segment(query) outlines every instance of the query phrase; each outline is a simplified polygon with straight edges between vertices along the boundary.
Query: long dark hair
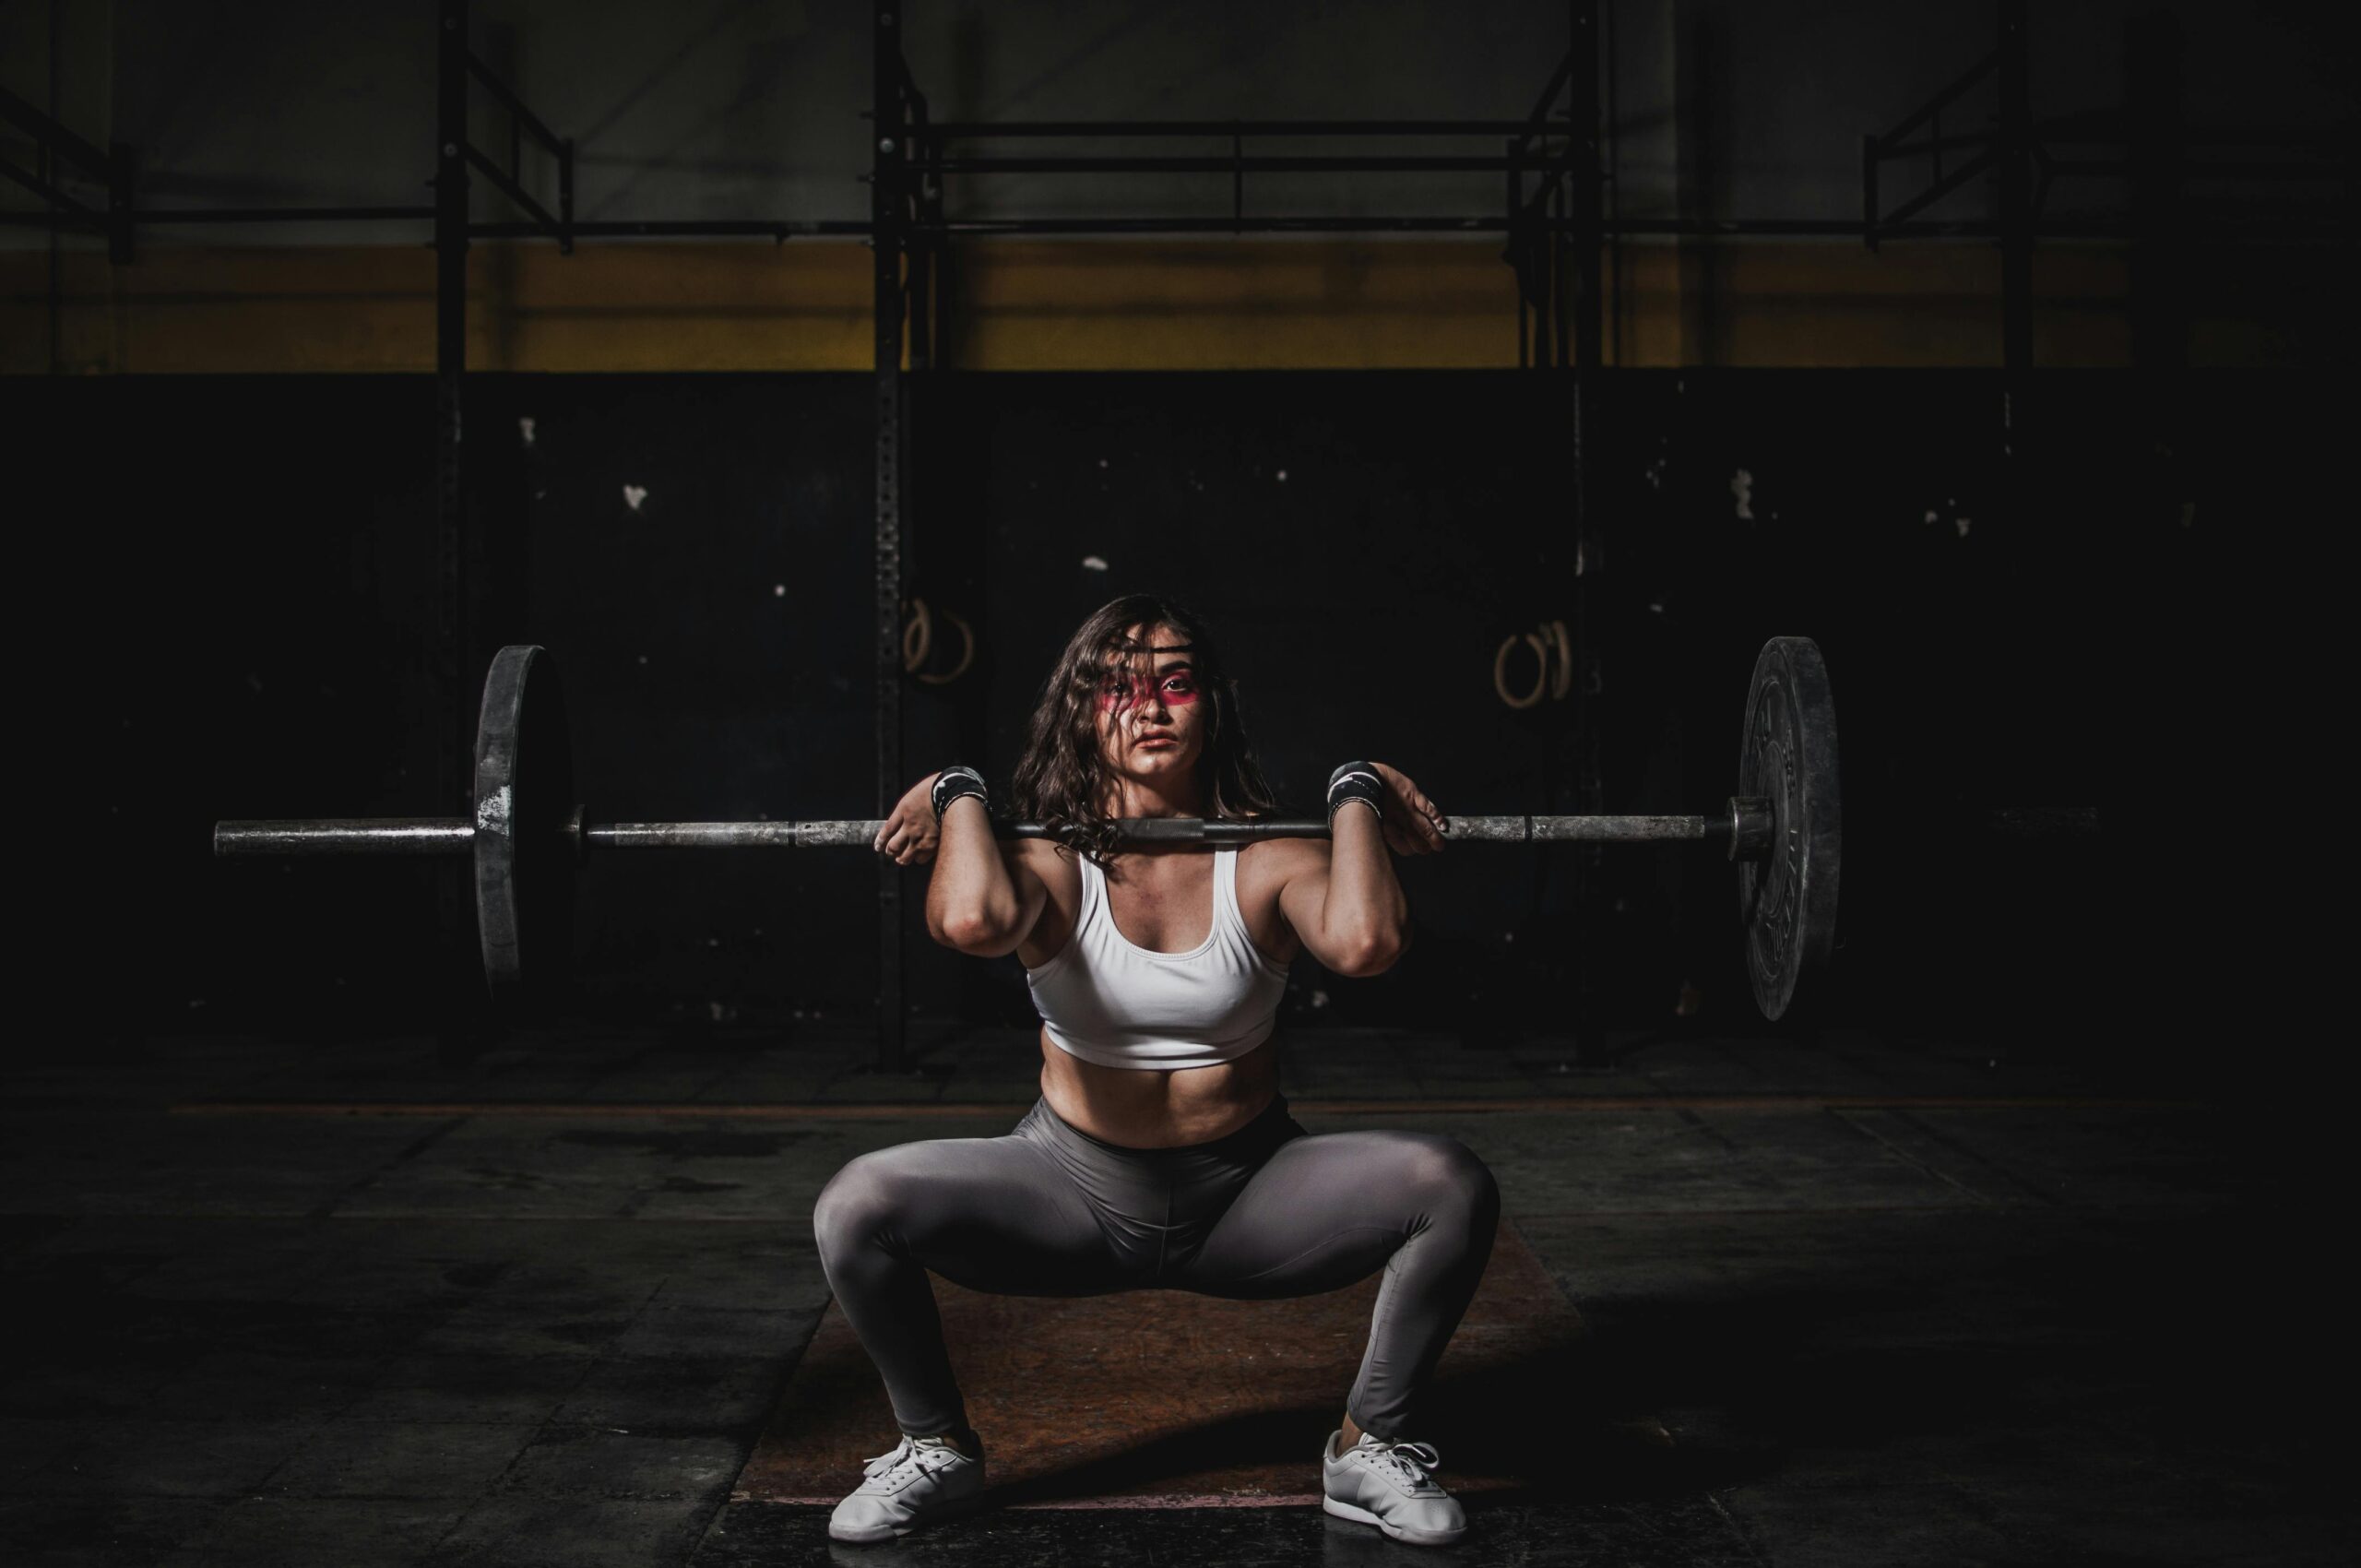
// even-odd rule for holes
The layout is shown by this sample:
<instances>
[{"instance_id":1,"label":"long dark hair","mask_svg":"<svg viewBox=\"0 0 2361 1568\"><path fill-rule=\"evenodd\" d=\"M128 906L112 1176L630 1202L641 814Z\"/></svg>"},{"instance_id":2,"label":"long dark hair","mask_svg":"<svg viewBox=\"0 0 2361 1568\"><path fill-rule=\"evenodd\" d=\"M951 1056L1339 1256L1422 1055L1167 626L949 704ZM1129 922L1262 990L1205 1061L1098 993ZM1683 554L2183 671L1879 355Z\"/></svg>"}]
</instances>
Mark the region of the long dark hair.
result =
<instances>
[{"instance_id":1,"label":"long dark hair","mask_svg":"<svg viewBox=\"0 0 2361 1568\"><path fill-rule=\"evenodd\" d=\"M1281 805L1254 757L1240 718L1237 687L1204 622L1185 607L1164 597L1144 593L1121 596L1094 612L1075 630L1039 692L1012 788L1012 805L1017 817L1063 830L1059 837L1103 867L1121 849L1121 838L1099 807L1111 774L1099 747L1097 701L1111 656L1134 657L1139 650L1124 640L1128 628L1145 622L1151 635L1158 625L1169 626L1192 646L1196 684L1208 707L1205 742L1196 770L1206 817L1232 819L1275 814Z\"/></svg>"}]
</instances>

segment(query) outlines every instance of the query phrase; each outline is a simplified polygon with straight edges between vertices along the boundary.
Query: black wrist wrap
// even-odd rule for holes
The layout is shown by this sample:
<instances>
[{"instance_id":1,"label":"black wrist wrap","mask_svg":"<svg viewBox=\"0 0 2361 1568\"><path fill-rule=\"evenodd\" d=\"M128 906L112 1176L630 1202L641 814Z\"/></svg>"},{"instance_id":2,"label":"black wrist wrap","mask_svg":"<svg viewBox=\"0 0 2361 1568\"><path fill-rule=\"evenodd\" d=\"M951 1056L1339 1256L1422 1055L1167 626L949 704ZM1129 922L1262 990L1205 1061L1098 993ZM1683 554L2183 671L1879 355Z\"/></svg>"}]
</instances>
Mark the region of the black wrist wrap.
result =
<instances>
[{"instance_id":1,"label":"black wrist wrap","mask_svg":"<svg viewBox=\"0 0 2361 1568\"><path fill-rule=\"evenodd\" d=\"M1328 815L1332 827L1335 814L1347 802L1361 800L1382 815L1383 785L1371 764L1365 761L1353 761L1342 765L1332 774L1327 793Z\"/></svg>"},{"instance_id":2,"label":"black wrist wrap","mask_svg":"<svg viewBox=\"0 0 2361 1568\"><path fill-rule=\"evenodd\" d=\"M961 765L955 765L943 770L933 785L931 793L931 804L939 823L951 802L963 796L972 795L984 802L989 813L990 798L983 778L976 769Z\"/></svg>"}]
</instances>

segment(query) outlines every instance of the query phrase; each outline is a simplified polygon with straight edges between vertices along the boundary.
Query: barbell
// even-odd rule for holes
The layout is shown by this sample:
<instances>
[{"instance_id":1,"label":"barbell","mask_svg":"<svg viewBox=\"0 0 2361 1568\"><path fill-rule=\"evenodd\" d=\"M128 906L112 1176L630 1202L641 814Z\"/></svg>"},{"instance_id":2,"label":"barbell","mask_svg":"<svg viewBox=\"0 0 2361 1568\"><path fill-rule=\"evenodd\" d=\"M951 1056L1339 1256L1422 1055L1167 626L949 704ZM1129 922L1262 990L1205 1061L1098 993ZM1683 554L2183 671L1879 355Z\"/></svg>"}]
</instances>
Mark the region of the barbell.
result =
<instances>
[{"instance_id":1,"label":"barbell","mask_svg":"<svg viewBox=\"0 0 2361 1568\"><path fill-rule=\"evenodd\" d=\"M576 871L592 849L871 848L881 821L588 822L575 797L565 707L552 659L536 645L500 648L490 665L478 727L472 816L217 822L212 839L217 856L441 855L471 857L481 958L495 1000L514 998L529 972L552 965L544 949L564 951ZM1718 814L1451 816L1450 841L1486 844L1720 842L1737 868L1747 968L1759 1009L1774 1021L1790 1009L1798 983L1826 966L1835 946L1842 836L1837 727L1824 660L1810 638L1783 636L1766 643L1756 661L1743 719L1738 791ZM1133 818L1115 824L1123 842L1236 845L1264 838L1329 837L1323 819ZM2051 830L2096 827L2094 808L2038 808L1998 816L1996 826ZM1037 823L993 819L996 838L1053 837L1066 831Z\"/></svg>"}]
</instances>

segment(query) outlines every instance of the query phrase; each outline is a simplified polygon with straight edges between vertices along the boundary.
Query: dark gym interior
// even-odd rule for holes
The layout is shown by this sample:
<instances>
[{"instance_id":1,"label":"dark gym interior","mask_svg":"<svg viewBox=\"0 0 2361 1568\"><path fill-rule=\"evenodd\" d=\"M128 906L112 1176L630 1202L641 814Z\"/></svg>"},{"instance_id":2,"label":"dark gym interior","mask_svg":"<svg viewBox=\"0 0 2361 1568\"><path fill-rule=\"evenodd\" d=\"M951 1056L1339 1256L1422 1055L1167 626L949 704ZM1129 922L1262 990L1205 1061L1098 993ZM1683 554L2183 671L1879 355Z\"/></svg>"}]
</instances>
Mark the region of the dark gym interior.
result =
<instances>
[{"instance_id":1,"label":"dark gym interior","mask_svg":"<svg viewBox=\"0 0 2361 1568\"><path fill-rule=\"evenodd\" d=\"M15 459L24 767L30 853L0 1237L21 1353L0 1379L0 1556L13 1564L1041 1562L2348 1563L2361 1548L2341 1420L2353 1389L2342 1279L2340 796L2331 769L2356 208L2353 39L2305 6L1531 0L1493 7L710 0L677 7L409 0L319 6L37 0L0 10L0 392ZM486 669L528 644L562 677L565 734L528 730L520 793L591 824L872 822L946 764L1011 779L1052 665L1086 616L1130 592L1178 600L1219 632L1246 733L1288 816L1316 820L1338 763L1378 758L1456 816L1696 816L1698 840L1486 844L1395 859L1409 944L1379 974L1294 959L1275 1018L1279 1087L1311 1134L1398 1126L1459 1139L1499 1181L1501 1241L1421 1420L1468 1532L1423 1547L1323 1512L1316 1450L1352 1381L1375 1287L1256 1304L1138 1290L1082 1303L941 1290L949 1345L999 1471L981 1512L872 1545L830 1538L830 1506L896 1433L814 1249L814 1201L864 1151L1006 1133L1043 1091L1043 1026L1020 958L958 953L929 933L928 876L858 847L617 849L517 828L519 910L484 903ZM1726 839L1759 649L1784 636L1817 645L1841 730L1842 865L1830 925L1777 1018L1758 1004L1754 913ZM443 854L231 852L216 824L436 818L469 841ZM527 975L502 975L485 932L515 914Z\"/></svg>"}]
</instances>

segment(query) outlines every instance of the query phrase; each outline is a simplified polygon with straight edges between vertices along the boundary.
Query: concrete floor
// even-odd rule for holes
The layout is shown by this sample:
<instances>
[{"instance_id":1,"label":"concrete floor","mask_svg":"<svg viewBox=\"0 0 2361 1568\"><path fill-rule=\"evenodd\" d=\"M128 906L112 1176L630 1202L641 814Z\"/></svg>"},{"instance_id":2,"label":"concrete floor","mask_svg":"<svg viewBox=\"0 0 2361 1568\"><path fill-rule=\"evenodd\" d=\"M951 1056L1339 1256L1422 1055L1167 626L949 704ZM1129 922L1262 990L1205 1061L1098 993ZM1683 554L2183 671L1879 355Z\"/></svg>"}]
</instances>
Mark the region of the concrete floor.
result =
<instances>
[{"instance_id":1,"label":"concrete floor","mask_svg":"<svg viewBox=\"0 0 2361 1568\"><path fill-rule=\"evenodd\" d=\"M1510 1218L1589 1325L1591 1390L1571 1405L1563 1448L1533 1460L1555 1501L1472 1507L1470 1541L1444 1552L1405 1547L1305 1507L1003 1511L884 1548L833 1548L823 1511L732 1501L733 1484L828 1301L808 1227L818 1188L852 1154L908 1139L1003 1132L1036 1092L1034 1047L1021 1033L919 1030L918 1072L868 1072L861 1037L603 1032L550 1030L446 1070L425 1041L151 1040L127 1049L23 1042L6 1075L0 1239L19 1350L0 1380L0 1562L18 1563L394 1563L1158 1562L1911 1563L2352 1563L2361 1550L2343 1423L2352 1390L2343 1171L2316 1094L2221 1091L2017 1062L1994 1046L1862 1035L1629 1044L1613 1072L1580 1073L1546 1039L1497 1050L1371 1030L1305 1031L1287 1044L1286 1089L1311 1132L1389 1124L1450 1130L1493 1166ZM1647 1414L1667 1440L1644 1453L1586 1430L1603 1410ZM1331 1416L1307 1414L1307 1491ZM1335 1110L1346 1099L1401 1100L1401 1110Z\"/></svg>"}]
</instances>

